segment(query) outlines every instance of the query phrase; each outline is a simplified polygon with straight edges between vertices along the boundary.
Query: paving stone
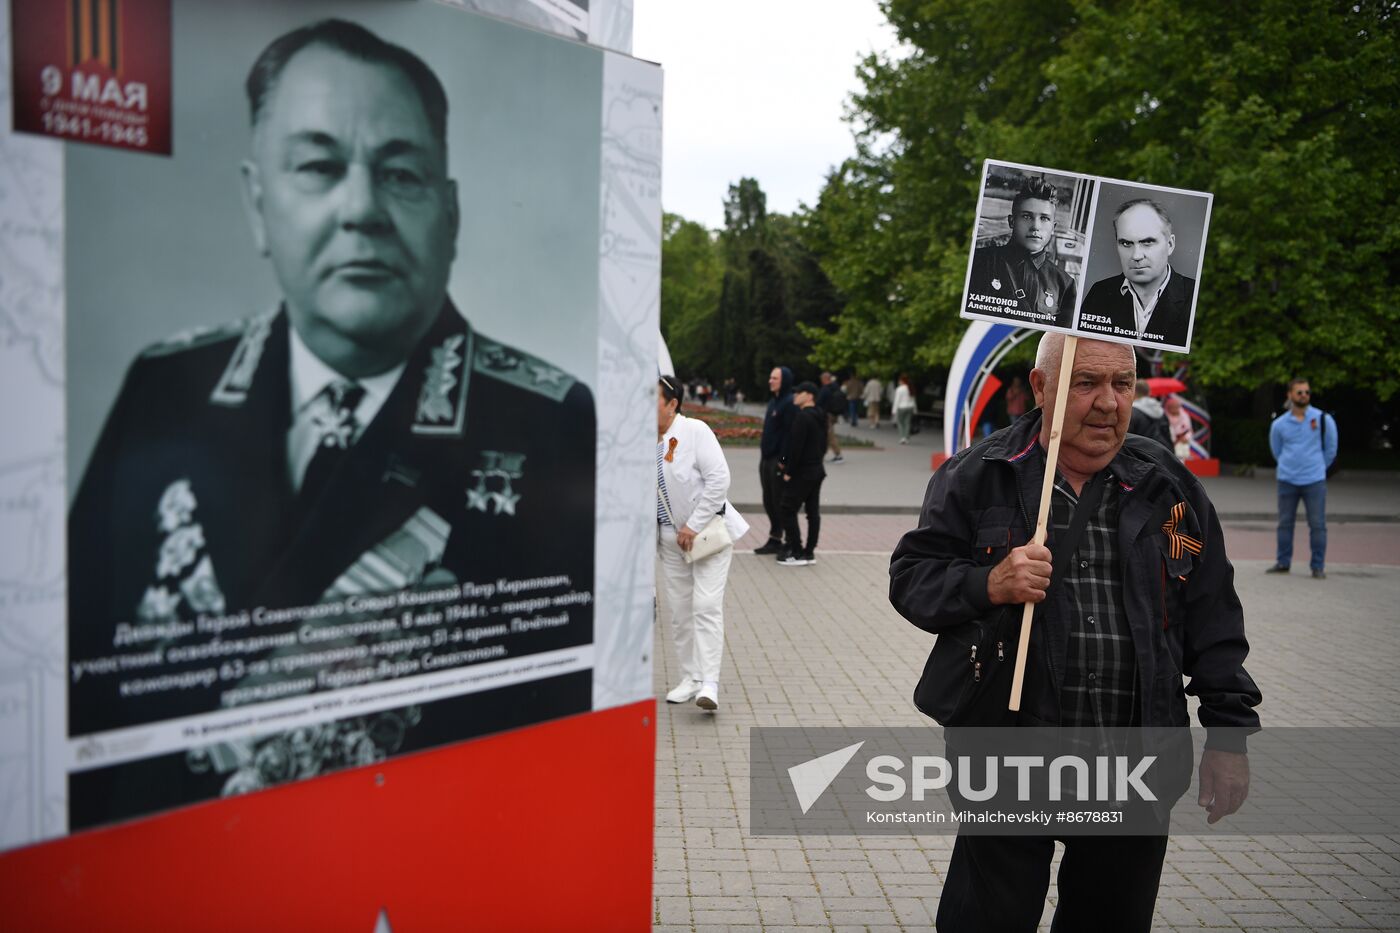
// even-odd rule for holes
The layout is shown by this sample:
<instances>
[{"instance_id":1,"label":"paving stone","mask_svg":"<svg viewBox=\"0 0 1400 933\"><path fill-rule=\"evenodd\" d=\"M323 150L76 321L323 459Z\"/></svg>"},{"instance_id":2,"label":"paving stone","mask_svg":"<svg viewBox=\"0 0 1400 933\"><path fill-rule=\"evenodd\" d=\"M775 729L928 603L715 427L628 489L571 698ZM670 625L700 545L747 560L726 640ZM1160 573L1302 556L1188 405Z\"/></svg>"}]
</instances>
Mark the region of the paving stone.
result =
<instances>
[{"instance_id":1,"label":"paving stone","mask_svg":"<svg viewBox=\"0 0 1400 933\"><path fill-rule=\"evenodd\" d=\"M748 730L757 725L928 725L907 699L933 640L898 617L885 599L889 551L912 517L840 514L824 517L823 544L840 551L799 572L741 553L735 556L726 595L726 643L720 711L712 717L684 707L658 707L654 894L656 930L785 930L888 929L927 930L935 916L953 842L952 836L753 836L748 825ZM1329 591L1308 590L1302 579L1265 581L1266 555L1234 561L1252 648L1248 668L1265 692L1265 725L1400 725L1400 651L1392 607L1400 602L1400 568L1329 564ZM1202 931L1400 929L1400 836L1230 835L1214 831L1170 838L1153 929ZM660 693L679 678L667 634L657 633L655 683ZM1400 554L1399 522L1385 526L1385 554ZM1328 638L1315 639L1316 620L1327 598ZM1057 896L1052 882L1040 929L1047 929Z\"/></svg>"}]
</instances>

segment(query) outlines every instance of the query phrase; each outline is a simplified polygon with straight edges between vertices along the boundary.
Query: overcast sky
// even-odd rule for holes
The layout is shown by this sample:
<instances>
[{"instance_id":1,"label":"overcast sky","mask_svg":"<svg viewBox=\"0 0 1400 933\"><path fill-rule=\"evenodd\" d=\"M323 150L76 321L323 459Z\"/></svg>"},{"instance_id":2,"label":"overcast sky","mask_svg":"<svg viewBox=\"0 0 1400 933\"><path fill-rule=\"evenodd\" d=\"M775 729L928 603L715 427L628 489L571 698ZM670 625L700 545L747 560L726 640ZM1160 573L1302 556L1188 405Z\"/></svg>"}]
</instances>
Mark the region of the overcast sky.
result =
<instances>
[{"instance_id":1,"label":"overcast sky","mask_svg":"<svg viewBox=\"0 0 1400 933\"><path fill-rule=\"evenodd\" d=\"M745 176L755 177L765 192L769 211L788 213L802 203L814 205L827 172L854 151L849 125L841 120L845 101L856 88L855 67L864 54L894 45L893 34L872 0L843 0L823 5L804 0L713 0L684 3L673 0L635 0L633 55L662 64L664 71L663 209L716 228L723 225L723 202L730 184Z\"/></svg>"}]
</instances>

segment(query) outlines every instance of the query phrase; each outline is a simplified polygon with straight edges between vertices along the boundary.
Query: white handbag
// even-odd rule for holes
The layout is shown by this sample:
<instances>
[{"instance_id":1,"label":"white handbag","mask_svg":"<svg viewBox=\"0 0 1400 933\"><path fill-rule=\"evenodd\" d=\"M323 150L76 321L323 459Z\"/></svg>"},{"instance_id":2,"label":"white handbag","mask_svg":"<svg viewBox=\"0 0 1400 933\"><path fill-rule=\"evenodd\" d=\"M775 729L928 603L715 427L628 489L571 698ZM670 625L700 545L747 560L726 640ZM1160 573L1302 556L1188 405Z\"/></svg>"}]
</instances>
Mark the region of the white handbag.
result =
<instances>
[{"instance_id":1,"label":"white handbag","mask_svg":"<svg viewBox=\"0 0 1400 933\"><path fill-rule=\"evenodd\" d=\"M699 532L693 540L691 550L682 552L683 558L690 563L706 558L733 546L732 540L728 530L723 511L712 518L705 528Z\"/></svg>"},{"instance_id":2,"label":"white handbag","mask_svg":"<svg viewBox=\"0 0 1400 933\"><path fill-rule=\"evenodd\" d=\"M694 537L690 551L682 550L682 557L688 563L702 560L734 545L725 522L724 508ZM676 522L667 496L661 495L658 485L657 494L673 526L678 530L681 526Z\"/></svg>"}]
</instances>

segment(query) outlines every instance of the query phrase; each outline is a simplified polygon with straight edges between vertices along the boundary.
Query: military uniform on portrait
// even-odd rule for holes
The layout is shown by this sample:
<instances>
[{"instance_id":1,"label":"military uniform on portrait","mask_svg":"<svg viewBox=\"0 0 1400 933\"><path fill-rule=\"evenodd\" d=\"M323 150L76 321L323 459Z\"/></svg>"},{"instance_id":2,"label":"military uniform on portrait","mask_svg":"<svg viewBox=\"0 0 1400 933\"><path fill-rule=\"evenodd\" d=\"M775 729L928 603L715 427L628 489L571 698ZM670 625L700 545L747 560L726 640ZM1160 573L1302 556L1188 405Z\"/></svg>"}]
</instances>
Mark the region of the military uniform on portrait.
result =
<instances>
[{"instance_id":1,"label":"military uniform on portrait","mask_svg":"<svg viewBox=\"0 0 1400 933\"><path fill-rule=\"evenodd\" d=\"M316 495L303 502L288 480L286 437L291 421L288 320L285 311L157 346L135 361L95 449L70 513L70 656L95 659L113 654L117 625L175 623L255 609L311 606L357 594L449 587L453 584L567 574L573 591L592 591L596 421L592 397L585 385L541 359L477 334L449 301L413 352L391 393ZM114 678L102 678L100 690L81 678L73 684L69 718L75 734L217 709L224 684L117 699ZM592 600L571 605L568 624L530 633L530 653L591 643ZM163 643L209 642L211 635L196 632ZM206 664L167 664L161 674Z\"/></svg>"},{"instance_id":2,"label":"military uniform on portrait","mask_svg":"<svg viewBox=\"0 0 1400 933\"><path fill-rule=\"evenodd\" d=\"M1049 254L1049 247L1034 255L1015 243L980 247L975 251L968 293L1014 300L1021 311L1038 316L1050 314L1056 326L1070 327L1075 301L1075 282ZM1050 321L1038 317L1044 324Z\"/></svg>"}]
</instances>

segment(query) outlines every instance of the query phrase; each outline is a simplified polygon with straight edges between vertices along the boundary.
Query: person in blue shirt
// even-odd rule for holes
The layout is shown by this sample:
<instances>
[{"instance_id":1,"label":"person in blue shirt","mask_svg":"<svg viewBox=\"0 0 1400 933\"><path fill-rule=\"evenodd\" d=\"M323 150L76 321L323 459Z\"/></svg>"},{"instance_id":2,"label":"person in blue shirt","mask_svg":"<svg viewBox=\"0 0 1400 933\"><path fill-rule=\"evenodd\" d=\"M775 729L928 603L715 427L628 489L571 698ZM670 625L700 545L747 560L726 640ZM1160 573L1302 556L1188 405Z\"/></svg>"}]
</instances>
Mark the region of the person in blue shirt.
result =
<instances>
[{"instance_id":1,"label":"person in blue shirt","mask_svg":"<svg viewBox=\"0 0 1400 933\"><path fill-rule=\"evenodd\" d=\"M1270 446L1277 465L1279 525L1277 535L1277 561L1266 573L1288 573L1291 565L1296 514L1299 501L1303 500L1309 525L1310 565L1313 578L1325 579L1326 526L1325 513L1327 468L1334 462L1338 448L1338 434L1333 416L1311 406L1310 383L1306 379L1294 378L1288 384L1289 408L1271 423Z\"/></svg>"}]
</instances>

